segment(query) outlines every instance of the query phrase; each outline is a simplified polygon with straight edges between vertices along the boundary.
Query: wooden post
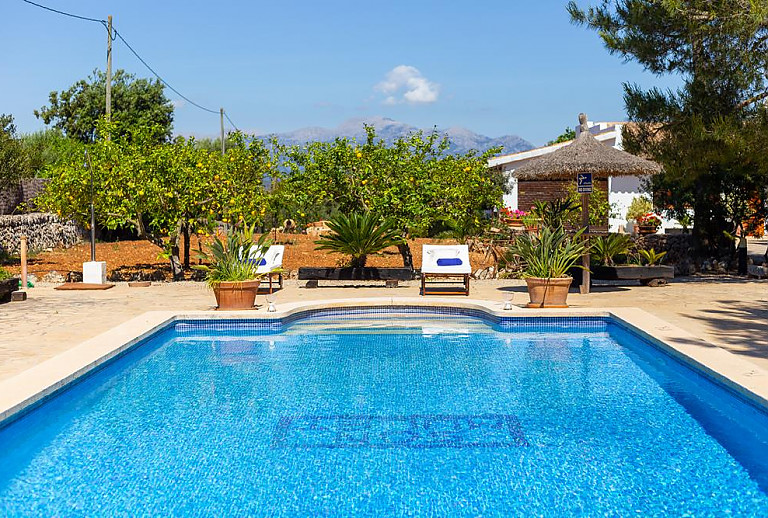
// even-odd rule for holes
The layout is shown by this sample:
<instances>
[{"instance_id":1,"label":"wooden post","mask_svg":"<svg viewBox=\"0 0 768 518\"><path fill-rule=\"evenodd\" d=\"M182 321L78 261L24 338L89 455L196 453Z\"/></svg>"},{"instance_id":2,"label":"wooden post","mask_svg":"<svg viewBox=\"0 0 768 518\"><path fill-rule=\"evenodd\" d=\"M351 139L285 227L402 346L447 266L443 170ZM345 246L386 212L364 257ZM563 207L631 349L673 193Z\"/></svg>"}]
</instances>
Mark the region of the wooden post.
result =
<instances>
[{"instance_id":1,"label":"wooden post","mask_svg":"<svg viewBox=\"0 0 768 518\"><path fill-rule=\"evenodd\" d=\"M589 294L590 292L591 275L589 270L590 264L590 255L588 251L582 256L582 264L583 268L582 273L582 283L580 287L580 292L583 294ZM588 235L590 231L589 226L589 196L591 195L585 193L581 195L582 211L582 226L586 228L585 233L586 234L583 239L587 242L590 240Z\"/></svg>"},{"instance_id":2,"label":"wooden post","mask_svg":"<svg viewBox=\"0 0 768 518\"><path fill-rule=\"evenodd\" d=\"M27 287L27 236L21 236L20 243L21 267L21 290L25 290Z\"/></svg>"}]
</instances>

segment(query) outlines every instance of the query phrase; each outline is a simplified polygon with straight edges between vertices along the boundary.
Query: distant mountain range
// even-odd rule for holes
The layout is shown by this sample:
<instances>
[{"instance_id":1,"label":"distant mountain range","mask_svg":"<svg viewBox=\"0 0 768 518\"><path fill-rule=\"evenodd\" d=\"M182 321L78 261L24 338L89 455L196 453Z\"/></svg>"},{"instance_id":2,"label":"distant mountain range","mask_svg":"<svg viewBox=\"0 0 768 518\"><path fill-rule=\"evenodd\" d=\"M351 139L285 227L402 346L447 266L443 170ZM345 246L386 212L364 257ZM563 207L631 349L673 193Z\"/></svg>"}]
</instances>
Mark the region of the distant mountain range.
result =
<instances>
[{"instance_id":1,"label":"distant mountain range","mask_svg":"<svg viewBox=\"0 0 768 518\"><path fill-rule=\"evenodd\" d=\"M351 118L335 128L309 127L288 132L275 134L281 143L289 145L302 145L313 141L330 142L339 137L355 138L359 142L364 142L366 137L364 126L369 125L375 127L377 136L388 143L417 131L419 128L384 117ZM449 138L450 144L449 152L459 154L467 152L473 149L482 152L497 146L502 146L504 154L528 150L534 147L531 143L516 135L509 135L493 138L478 134L461 127L452 127L447 129L440 129L436 130ZM425 132L430 132L433 128L426 128ZM266 134L261 138L268 138Z\"/></svg>"}]
</instances>

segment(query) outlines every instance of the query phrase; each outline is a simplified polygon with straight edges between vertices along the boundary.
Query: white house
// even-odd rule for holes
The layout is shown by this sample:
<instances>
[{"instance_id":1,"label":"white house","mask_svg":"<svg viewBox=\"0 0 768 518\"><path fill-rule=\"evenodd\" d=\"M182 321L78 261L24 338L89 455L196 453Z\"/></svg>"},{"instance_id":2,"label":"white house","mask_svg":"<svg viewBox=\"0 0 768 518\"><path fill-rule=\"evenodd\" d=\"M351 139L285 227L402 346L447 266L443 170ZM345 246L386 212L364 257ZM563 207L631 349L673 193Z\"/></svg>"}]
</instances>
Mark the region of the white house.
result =
<instances>
[{"instance_id":1,"label":"white house","mask_svg":"<svg viewBox=\"0 0 768 518\"><path fill-rule=\"evenodd\" d=\"M520 206L518 192L518 180L511 177L510 173L528 161L549 153L568 145L569 141L511 154L498 156L490 159L488 163L489 167L499 169L508 176L510 194L504 196L504 204L511 209L529 210L530 206L530 199L526 199L528 206ZM616 232L627 224L626 213L629 206L634 198L642 196L650 198L642 189L643 178L638 177L610 177L607 186L609 199L616 217L609 219L610 231ZM622 128L625 123L617 122L588 122L589 130L599 142L622 150ZM662 229L671 228L679 228L679 224L673 220L662 219ZM580 128L576 127L575 132L580 133Z\"/></svg>"}]
</instances>

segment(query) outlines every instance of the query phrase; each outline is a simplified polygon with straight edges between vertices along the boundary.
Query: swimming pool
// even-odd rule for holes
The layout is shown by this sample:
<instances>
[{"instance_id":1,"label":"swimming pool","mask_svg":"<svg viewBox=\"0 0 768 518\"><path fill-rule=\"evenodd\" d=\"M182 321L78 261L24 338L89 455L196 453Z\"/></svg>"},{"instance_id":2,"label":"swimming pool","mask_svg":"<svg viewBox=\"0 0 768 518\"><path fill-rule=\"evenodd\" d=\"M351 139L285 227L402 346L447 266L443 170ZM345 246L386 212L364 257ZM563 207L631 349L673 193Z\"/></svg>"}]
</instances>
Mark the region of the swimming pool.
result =
<instances>
[{"instance_id":1,"label":"swimming pool","mask_svg":"<svg viewBox=\"0 0 768 518\"><path fill-rule=\"evenodd\" d=\"M250 321L183 321L174 323L111 363L0 430L0 508L5 516L78 515L385 515L636 514L768 516L768 416L639 339L636 335L606 319L504 319L494 322L476 316L415 312L322 311L289 323Z\"/></svg>"}]
</instances>

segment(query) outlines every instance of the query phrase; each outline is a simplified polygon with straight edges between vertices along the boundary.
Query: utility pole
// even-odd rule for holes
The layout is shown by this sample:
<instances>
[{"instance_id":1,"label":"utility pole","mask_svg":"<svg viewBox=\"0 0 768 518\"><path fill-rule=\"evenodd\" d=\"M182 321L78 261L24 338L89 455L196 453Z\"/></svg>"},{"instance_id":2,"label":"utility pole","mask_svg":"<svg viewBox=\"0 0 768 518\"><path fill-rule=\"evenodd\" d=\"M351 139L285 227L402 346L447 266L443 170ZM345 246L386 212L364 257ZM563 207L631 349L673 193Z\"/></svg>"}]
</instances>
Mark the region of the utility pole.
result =
<instances>
[{"instance_id":1,"label":"utility pole","mask_svg":"<svg viewBox=\"0 0 768 518\"><path fill-rule=\"evenodd\" d=\"M220 109L220 129L221 147L221 151L223 157L225 154L225 142L224 137L225 139L224 130L224 111L223 107L221 108Z\"/></svg>"},{"instance_id":2,"label":"utility pole","mask_svg":"<svg viewBox=\"0 0 768 518\"><path fill-rule=\"evenodd\" d=\"M112 16L109 14L107 24L108 37L107 48L106 84L106 118L107 122L111 122L111 92L112 70ZM107 133L106 138L109 139L109 133Z\"/></svg>"}]
</instances>

